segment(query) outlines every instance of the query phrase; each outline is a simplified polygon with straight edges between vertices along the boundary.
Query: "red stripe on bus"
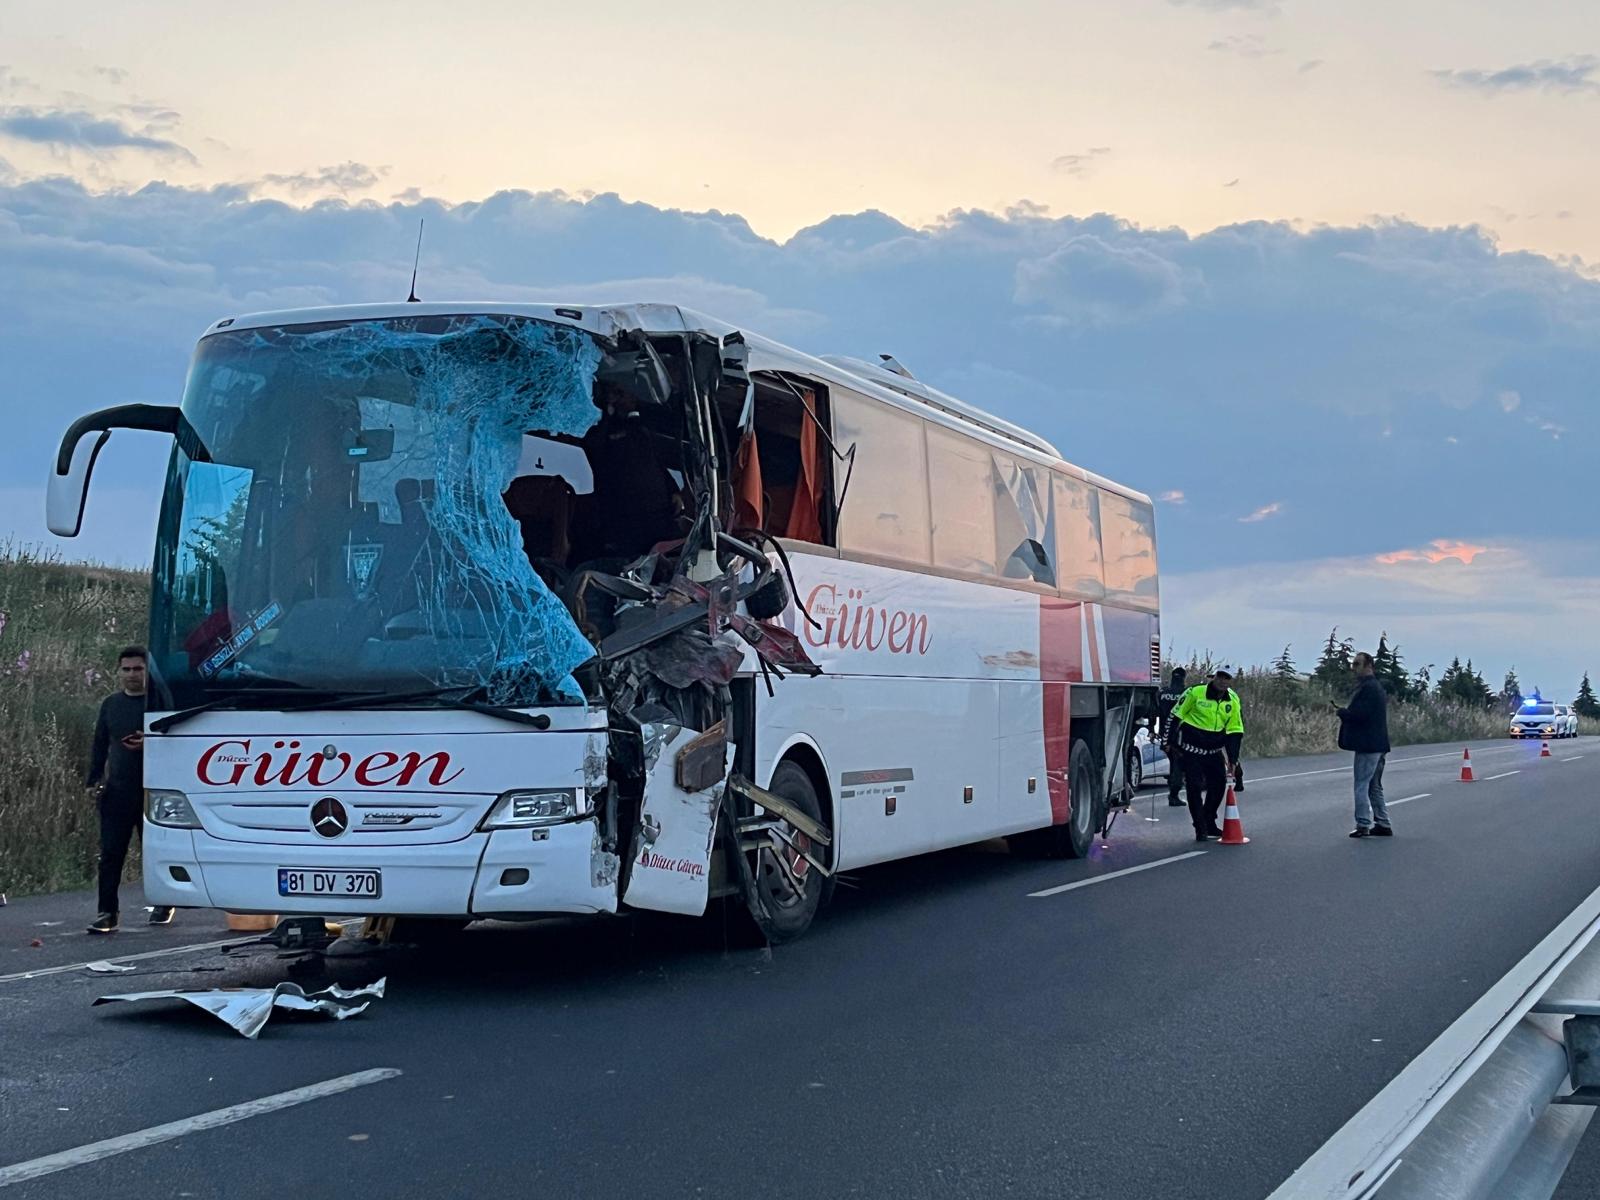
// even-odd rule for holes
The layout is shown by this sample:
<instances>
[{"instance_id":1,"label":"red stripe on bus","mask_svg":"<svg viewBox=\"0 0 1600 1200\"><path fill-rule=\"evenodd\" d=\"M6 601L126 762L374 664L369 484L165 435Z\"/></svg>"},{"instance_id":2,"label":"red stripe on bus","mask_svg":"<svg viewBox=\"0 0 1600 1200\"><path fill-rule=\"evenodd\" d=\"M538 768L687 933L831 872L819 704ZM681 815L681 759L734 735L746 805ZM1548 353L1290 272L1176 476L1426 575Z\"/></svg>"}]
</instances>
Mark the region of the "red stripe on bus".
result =
<instances>
[{"instance_id":1,"label":"red stripe on bus","mask_svg":"<svg viewBox=\"0 0 1600 1200\"><path fill-rule=\"evenodd\" d=\"M1082 647L1084 608L1083 604L1051 597L1040 597L1040 670L1042 683L1043 729L1047 784L1054 824L1064 824L1069 818L1068 766L1070 757L1070 682L1083 680Z\"/></svg>"}]
</instances>

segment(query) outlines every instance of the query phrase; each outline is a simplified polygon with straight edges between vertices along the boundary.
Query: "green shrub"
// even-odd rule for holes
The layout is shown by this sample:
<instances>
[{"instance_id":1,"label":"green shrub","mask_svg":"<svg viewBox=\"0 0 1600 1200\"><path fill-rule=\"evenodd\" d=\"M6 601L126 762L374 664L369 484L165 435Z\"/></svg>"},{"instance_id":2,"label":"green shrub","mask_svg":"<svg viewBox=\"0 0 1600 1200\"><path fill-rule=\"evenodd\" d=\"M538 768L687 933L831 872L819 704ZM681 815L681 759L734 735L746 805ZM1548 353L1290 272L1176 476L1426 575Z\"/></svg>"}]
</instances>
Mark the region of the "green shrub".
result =
<instances>
[{"instance_id":1,"label":"green shrub","mask_svg":"<svg viewBox=\"0 0 1600 1200\"><path fill-rule=\"evenodd\" d=\"M82 785L98 704L116 688L116 654L125 644L146 642L149 580L143 572L67 563L16 545L0 544L0 765L0 892L22 893L83 887L93 879L99 829L92 799ZM130 873L137 871L137 855L130 857Z\"/></svg>"}]
</instances>

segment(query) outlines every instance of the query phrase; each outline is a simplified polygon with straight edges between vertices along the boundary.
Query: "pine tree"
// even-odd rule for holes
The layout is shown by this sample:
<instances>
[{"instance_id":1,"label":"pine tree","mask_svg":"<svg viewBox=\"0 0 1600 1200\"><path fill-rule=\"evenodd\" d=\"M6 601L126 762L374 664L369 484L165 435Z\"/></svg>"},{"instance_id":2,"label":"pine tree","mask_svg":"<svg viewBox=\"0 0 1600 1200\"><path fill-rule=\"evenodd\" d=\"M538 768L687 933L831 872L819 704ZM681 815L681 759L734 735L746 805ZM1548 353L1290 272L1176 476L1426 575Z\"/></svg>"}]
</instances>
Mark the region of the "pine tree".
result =
<instances>
[{"instance_id":1,"label":"pine tree","mask_svg":"<svg viewBox=\"0 0 1600 1200\"><path fill-rule=\"evenodd\" d=\"M1380 635L1380 641L1374 657L1374 672L1389 697L1404 699L1412 694L1412 685L1409 673L1405 670L1398 648L1388 646L1386 631Z\"/></svg>"},{"instance_id":2,"label":"pine tree","mask_svg":"<svg viewBox=\"0 0 1600 1200\"><path fill-rule=\"evenodd\" d=\"M1515 713L1521 706L1523 699L1519 681L1513 666L1506 674L1499 700L1499 707L1508 714Z\"/></svg>"},{"instance_id":3,"label":"pine tree","mask_svg":"<svg viewBox=\"0 0 1600 1200\"><path fill-rule=\"evenodd\" d=\"M1579 716L1594 719L1600 719L1600 701L1596 697L1587 672L1584 676L1573 708Z\"/></svg>"},{"instance_id":4,"label":"pine tree","mask_svg":"<svg viewBox=\"0 0 1600 1200\"><path fill-rule=\"evenodd\" d=\"M1291 647L1286 645L1280 655L1275 658L1272 663L1272 671L1275 679L1283 683L1293 683L1297 678L1297 670L1291 655Z\"/></svg>"},{"instance_id":5,"label":"pine tree","mask_svg":"<svg viewBox=\"0 0 1600 1200\"><path fill-rule=\"evenodd\" d=\"M1354 680L1352 661L1354 650L1353 640L1349 638L1339 639L1336 626L1331 632L1313 676L1337 692L1347 692L1353 686Z\"/></svg>"}]
</instances>

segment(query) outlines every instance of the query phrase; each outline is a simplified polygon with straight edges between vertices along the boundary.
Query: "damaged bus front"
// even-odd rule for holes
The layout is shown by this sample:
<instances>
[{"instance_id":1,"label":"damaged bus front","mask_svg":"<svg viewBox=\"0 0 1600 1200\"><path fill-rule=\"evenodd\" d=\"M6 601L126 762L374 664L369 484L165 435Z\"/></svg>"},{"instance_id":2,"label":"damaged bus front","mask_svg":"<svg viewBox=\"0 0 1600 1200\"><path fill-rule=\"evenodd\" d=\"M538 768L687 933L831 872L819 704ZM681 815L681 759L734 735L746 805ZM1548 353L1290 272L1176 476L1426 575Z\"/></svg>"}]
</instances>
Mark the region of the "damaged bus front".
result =
<instances>
[{"instance_id":1,"label":"damaged bus front","mask_svg":"<svg viewBox=\"0 0 1600 1200\"><path fill-rule=\"evenodd\" d=\"M405 915L461 921L482 916L614 912L622 905L694 915L717 893L738 894L769 938L795 935L808 924L825 881L830 833L803 800L765 792L752 778L755 680L815 670L796 635L771 622L790 602L776 547L729 536L731 446L722 414L752 387L740 334L689 328L677 310L493 309L407 305L245 317L219 322L200 341L180 408L130 404L84 417L67 432L50 482L50 527L76 534L94 459L112 428L156 429L173 435L153 568L144 890L152 903L260 912Z\"/></svg>"}]
</instances>

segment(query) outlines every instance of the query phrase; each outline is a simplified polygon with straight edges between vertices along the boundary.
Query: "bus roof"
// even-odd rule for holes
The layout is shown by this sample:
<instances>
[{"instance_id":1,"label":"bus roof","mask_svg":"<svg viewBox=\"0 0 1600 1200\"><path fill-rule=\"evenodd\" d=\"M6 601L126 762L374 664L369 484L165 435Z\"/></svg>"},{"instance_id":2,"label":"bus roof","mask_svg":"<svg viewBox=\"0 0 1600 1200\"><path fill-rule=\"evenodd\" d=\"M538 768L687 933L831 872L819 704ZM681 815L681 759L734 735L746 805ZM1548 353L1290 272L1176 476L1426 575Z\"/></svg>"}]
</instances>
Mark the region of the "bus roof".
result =
<instances>
[{"instance_id":1,"label":"bus roof","mask_svg":"<svg viewBox=\"0 0 1600 1200\"><path fill-rule=\"evenodd\" d=\"M617 304L573 304L460 301L359 304L260 312L219 319L201 337L237 329L343 321L480 314L518 316L575 326L607 338L629 329L647 333L703 332L721 335L739 331L751 349L750 370L788 372L847 387L879 401L992 442L1004 443L1008 451L1019 449L1098 486L1147 504L1149 496L1067 462L1051 443L1021 427L878 364L841 356L816 357L722 320L671 304L645 302Z\"/></svg>"}]
</instances>

